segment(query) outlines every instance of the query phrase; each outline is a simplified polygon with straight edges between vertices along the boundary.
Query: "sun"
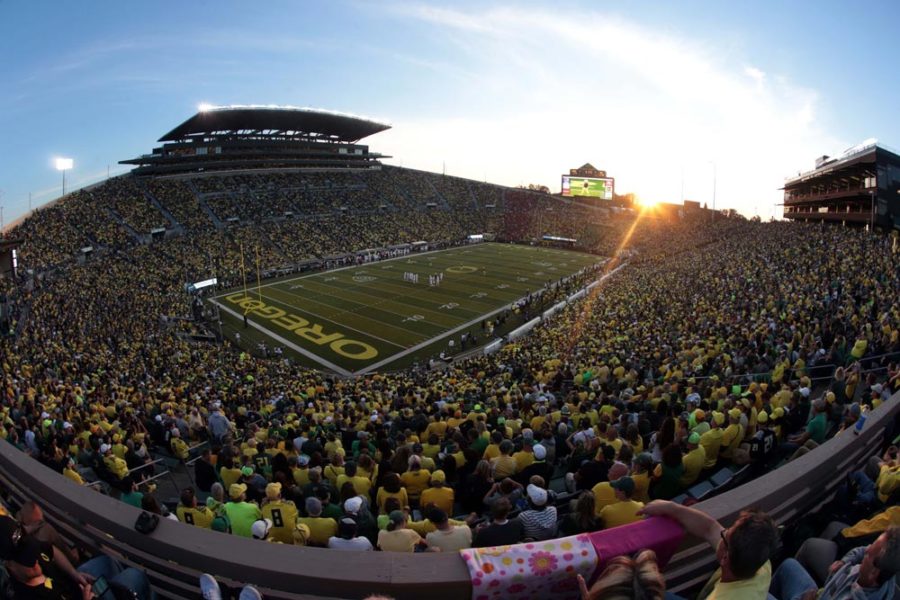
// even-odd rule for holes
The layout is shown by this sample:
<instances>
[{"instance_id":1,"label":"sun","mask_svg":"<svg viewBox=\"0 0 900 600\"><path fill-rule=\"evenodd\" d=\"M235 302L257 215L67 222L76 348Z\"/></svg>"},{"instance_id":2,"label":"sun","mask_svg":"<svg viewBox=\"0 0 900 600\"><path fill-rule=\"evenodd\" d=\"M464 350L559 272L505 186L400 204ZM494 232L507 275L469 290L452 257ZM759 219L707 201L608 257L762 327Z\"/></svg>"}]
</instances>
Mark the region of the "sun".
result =
<instances>
[{"instance_id":1,"label":"sun","mask_svg":"<svg viewBox=\"0 0 900 600\"><path fill-rule=\"evenodd\" d=\"M636 197L635 202L642 210L646 210L651 209L657 207L658 201L648 198L640 197Z\"/></svg>"}]
</instances>

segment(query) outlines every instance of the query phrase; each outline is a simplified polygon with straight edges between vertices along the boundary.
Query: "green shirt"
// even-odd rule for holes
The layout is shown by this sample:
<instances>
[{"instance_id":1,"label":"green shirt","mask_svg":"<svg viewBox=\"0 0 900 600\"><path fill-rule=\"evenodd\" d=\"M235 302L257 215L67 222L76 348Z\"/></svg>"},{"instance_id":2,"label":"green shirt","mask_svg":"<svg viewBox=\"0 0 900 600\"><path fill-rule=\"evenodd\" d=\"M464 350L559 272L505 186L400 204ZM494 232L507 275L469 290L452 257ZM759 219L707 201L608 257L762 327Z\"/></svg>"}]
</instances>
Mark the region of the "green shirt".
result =
<instances>
[{"instance_id":1,"label":"green shirt","mask_svg":"<svg viewBox=\"0 0 900 600\"><path fill-rule=\"evenodd\" d=\"M806 430L809 434L811 439L819 444L825 442L826 428L827 425L825 415L824 413L818 413L808 424Z\"/></svg>"},{"instance_id":2,"label":"green shirt","mask_svg":"<svg viewBox=\"0 0 900 600\"><path fill-rule=\"evenodd\" d=\"M124 502L138 508L142 508L142 503L143 493L134 491L136 492L127 492L122 494L120 498Z\"/></svg>"},{"instance_id":3,"label":"green shirt","mask_svg":"<svg viewBox=\"0 0 900 600\"><path fill-rule=\"evenodd\" d=\"M256 504L247 502L229 502L225 504L225 511L230 522L233 534L249 538L252 537L251 529L254 522L261 518L261 512L259 508Z\"/></svg>"}]
</instances>

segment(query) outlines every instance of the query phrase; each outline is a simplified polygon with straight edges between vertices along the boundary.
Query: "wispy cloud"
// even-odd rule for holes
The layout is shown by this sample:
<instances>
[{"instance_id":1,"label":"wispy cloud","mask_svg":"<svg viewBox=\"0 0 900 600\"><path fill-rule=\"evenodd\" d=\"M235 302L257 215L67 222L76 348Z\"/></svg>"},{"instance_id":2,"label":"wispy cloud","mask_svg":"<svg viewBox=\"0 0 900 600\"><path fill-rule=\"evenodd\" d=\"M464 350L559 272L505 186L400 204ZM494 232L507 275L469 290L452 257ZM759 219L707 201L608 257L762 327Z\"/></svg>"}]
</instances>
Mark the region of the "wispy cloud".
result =
<instances>
[{"instance_id":1,"label":"wispy cloud","mask_svg":"<svg viewBox=\"0 0 900 600\"><path fill-rule=\"evenodd\" d=\"M686 197L711 202L715 169L718 204L765 217L772 213L784 175L826 150L847 144L828 135L817 120L818 94L783 75L769 76L753 56L732 58L727 50L686 35L656 30L601 12L581 12L577 17L519 5L466 11L420 5L390 8L392 16L432 27L436 36L468 47L457 66L494 85L485 87L479 105L467 105L449 119L416 119L383 135L377 145L410 164L434 169L445 158L450 172L480 179L484 176L510 184L540 182L557 189L559 173L588 160L617 177L618 189L665 201L680 201L683 178Z\"/></svg>"}]
</instances>

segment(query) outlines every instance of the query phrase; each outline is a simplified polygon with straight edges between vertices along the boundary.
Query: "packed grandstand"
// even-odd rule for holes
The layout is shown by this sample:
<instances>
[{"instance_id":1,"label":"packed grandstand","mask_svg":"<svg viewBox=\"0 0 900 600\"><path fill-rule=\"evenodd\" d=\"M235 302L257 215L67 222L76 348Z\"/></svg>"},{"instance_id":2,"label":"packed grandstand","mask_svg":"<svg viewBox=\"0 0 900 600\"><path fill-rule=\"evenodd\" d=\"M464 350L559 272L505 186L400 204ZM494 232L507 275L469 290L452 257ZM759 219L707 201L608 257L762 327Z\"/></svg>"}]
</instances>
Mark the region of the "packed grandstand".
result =
<instances>
[{"instance_id":1,"label":"packed grandstand","mask_svg":"<svg viewBox=\"0 0 900 600\"><path fill-rule=\"evenodd\" d=\"M728 575L759 591L768 589L776 557L774 527L766 515L749 513L725 530L688 506L748 483L858 427L900 388L900 271L892 238L860 229L719 218L709 212L682 216L597 208L555 196L380 164L363 167L263 165L132 173L71 194L29 216L6 235L21 240L19 276L3 283L12 315L3 338L3 417L8 443L75 483L190 527L280 544L320 547L322 551L458 552L472 575L473 598L482 584L506 591L489 597L543 597L541 577L566 579L559 592L578 593L577 572L591 585L598 559L585 535L668 516L681 526L672 532L659 522L644 545L656 551L620 568L658 561L662 570L683 535L759 546L716 582L715 598L729 598ZM503 343L499 349L399 371L347 378L260 353L193 314L186 285L216 276L224 289L243 281L242 247L255 247L264 276L325 269L346 257L421 241L444 247L462 244L474 233L515 244L540 244L545 234L577 241L577 250L610 258L615 274L538 325L528 336ZM873 542L898 520L895 503L900 469L893 445L865 470L834 474L852 481L821 509L814 522L845 521L838 540L843 550ZM890 529L875 590L892 590L900 543ZM499 575L504 565L525 559L530 576ZM27 503L18 514L26 524L40 508ZM594 559L570 562L573 545ZM585 597L611 597L595 586ZM825 577L815 587L837 585Z\"/></svg>"}]
</instances>

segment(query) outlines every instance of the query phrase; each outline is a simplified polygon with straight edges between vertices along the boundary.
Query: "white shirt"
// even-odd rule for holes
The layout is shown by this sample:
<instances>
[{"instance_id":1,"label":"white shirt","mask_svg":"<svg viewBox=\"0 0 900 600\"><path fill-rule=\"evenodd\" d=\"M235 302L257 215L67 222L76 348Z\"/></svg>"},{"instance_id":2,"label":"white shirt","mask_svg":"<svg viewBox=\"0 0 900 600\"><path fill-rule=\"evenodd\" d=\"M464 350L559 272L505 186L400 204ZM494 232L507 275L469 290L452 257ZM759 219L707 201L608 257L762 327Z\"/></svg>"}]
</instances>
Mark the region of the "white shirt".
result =
<instances>
[{"instance_id":1,"label":"white shirt","mask_svg":"<svg viewBox=\"0 0 900 600\"><path fill-rule=\"evenodd\" d=\"M372 551L373 547L370 541L364 537L356 537L349 540L335 536L329 537L328 548L338 550L361 551Z\"/></svg>"}]
</instances>

